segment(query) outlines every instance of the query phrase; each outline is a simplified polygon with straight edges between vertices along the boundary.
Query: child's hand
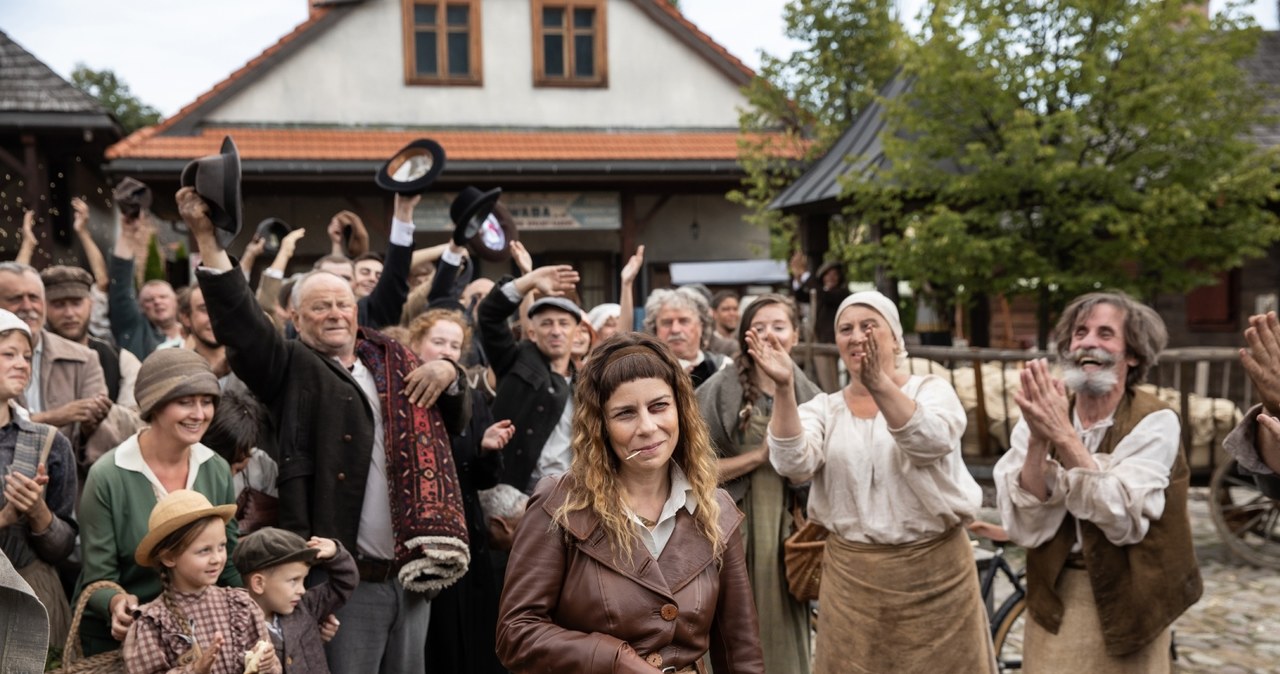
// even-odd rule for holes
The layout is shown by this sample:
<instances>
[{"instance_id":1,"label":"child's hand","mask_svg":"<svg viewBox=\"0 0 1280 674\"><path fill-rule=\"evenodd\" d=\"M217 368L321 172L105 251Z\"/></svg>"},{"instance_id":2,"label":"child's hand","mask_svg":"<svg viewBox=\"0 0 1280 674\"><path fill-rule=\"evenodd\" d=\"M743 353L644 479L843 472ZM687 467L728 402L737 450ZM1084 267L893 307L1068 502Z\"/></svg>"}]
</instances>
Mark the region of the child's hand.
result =
<instances>
[{"instance_id":1,"label":"child's hand","mask_svg":"<svg viewBox=\"0 0 1280 674\"><path fill-rule=\"evenodd\" d=\"M244 674L259 674L265 672L276 672L280 670L272 642L268 638L257 642L252 649L244 653Z\"/></svg>"},{"instance_id":2,"label":"child's hand","mask_svg":"<svg viewBox=\"0 0 1280 674\"><path fill-rule=\"evenodd\" d=\"M319 623L319 627L321 638L324 643L329 643L336 635L340 626L340 623L335 614L329 614L323 622Z\"/></svg>"},{"instance_id":3,"label":"child's hand","mask_svg":"<svg viewBox=\"0 0 1280 674\"><path fill-rule=\"evenodd\" d=\"M317 555L317 559L331 559L336 555L337 549L336 543L333 539L313 537L305 544L309 548L314 548L319 550L319 554Z\"/></svg>"},{"instance_id":4,"label":"child's hand","mask_svg":"<svg viewBox=\"0 0 1280 674\"><path fill-rule=\"evenodd\" d=\"M197 674L210 674L219 652L225 641L222 633L219 631L215 633L213 644L209 648L205 649L200 659L194 665L194 669Z\"/></svg>"}]
</instances>

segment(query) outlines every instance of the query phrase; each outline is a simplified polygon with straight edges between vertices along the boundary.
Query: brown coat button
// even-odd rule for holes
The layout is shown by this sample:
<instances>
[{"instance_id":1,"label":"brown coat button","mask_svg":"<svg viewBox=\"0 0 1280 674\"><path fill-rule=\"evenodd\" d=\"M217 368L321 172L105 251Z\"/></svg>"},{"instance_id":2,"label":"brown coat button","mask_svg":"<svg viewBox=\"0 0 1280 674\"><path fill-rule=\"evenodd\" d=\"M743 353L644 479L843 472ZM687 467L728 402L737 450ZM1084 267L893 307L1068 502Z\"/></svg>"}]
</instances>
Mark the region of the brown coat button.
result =
<instances>
[{"instance_id":1,"label":"brown coat button","mask_svg":"<svg viewBox=\"0 0 1280 674\"><path fill-rule=\"evenodd\" d=\"M346 476L344 472L339 472L336 477L340 481L345 480Z\"/></svg>"},{"instance_id":2,"label":"brown coat button","mask_svg":"<svg viewBox=\"0 0 1280 674\"><path fill-rule=\"evenodd\" d=\"M661 607L660 612L662 618L667 621L674 621L678 615L678 608L673 604L666 604Z\"/></svg>"},{"instance_id":3,"label":"brown coat button","mask_svg":"<svg viewBox=\"0 0 1280 674\"><path fill-rule=\"evenodd\" d=\"M352 436L349 434L344 434L343 437L343 441L345 442L349 442L352 440Z\"/></svg>"},{"instance_id":4,"label":"brown coat button","mask_svg":"<svg viewBox=\"0 0 1280 674\"><path fill-rule=\"evenodd\" d=\"M292 665L293 661L292 657L288 657L287 656L285 665Z\"/></svg>"},{"instance_id":5,"label":"brown coat button","mask_svg":"<svg viewBox=\"0 0 1280 674\"><path fill-rule=\"evenodd\" d=\"M656 668L660 668L662 665L663 659L660 653L654 651L644 658L648 664Z\"/></svg>"}]
</instances>

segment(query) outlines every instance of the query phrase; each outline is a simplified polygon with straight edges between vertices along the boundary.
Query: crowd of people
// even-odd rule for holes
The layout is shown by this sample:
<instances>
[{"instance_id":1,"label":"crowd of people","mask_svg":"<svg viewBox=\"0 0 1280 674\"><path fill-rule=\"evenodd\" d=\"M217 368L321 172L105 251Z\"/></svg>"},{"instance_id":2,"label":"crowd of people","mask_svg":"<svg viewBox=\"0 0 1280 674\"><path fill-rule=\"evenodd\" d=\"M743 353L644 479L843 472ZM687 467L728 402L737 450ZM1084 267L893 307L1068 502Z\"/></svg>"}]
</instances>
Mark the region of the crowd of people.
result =
<instances>
[{"instance_id":1,"label":"crowd of people","mask_svg":"<svg viewBox=\"0 0 1280 674\"><path fill-rule=\"evenodd\" d=\"M255 238L238 261L228 254L202 195L186 186L175 197L202 260L187 288L139 278L137 267L155 227L147 209L121 216L119 237L105 257L88 234L89 209L76 199L73 220L89 267L30 267L35 239L28 213L18 260L0 263L0 467L4 468L0 579L13 567L44 606L50 645L65 642L76 603L87 603L76 635L87 655L118 651L126 671L255 672L846 672L997 671L968 535L983 497L960 452L967 414L947 380L906 373L907 344L896 304L874 290L850 294L837 264L794 280L844 365L821 361L814 382L790 356L802 333L795 294L738 295L691 286L655 290L635 309L633 289L645 253L640 247L621 270L622 302L583 308L576 300L577 272L567 264L536 267L519 241L509 243L516 276L484 279L460 242L414 249L414 195L396 194L387 250L372 254L360 217L344 210L328 226L332 250L304 273L287 276L302 229L289 233L251 287L264 241ZM1027 671L1169 672L1170 625L1203 592L1186 514L1188 471L1177 412L1138 388L1168 340L1159 315L1121 292L1078 297L1057 324L1057 370L1038 360L1022 369L1012 448L995 467L996 498L1006 535L1028 549ZM1241 356L1262 400L1226 444L1271 494L1280 493L1280 325L1273 314L1252 319ZM782 558L796 511L827 529L817 616L789 590Z\"/></svg>"}]
</instances>

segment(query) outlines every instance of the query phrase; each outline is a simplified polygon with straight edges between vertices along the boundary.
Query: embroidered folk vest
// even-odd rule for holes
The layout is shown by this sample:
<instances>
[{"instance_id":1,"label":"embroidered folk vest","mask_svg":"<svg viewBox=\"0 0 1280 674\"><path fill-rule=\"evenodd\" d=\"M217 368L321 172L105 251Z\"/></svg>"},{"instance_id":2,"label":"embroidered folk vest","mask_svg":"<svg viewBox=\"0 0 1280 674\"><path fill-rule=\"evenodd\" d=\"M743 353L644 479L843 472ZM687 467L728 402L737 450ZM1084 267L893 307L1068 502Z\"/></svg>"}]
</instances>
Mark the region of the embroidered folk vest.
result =
<instances>
[{"instance_id":1,"label":"embroidered folk vest","mask_svg":"<svg viewBox=\"0 0 1280 674\"><path fill-rule=\"evenodd\" d=\"M1135 652L1153 640L1202 595L1203 588L1192 540L1187 509L1189 468L1181 445L1165 490L1165 505L1160 519L1151 521L1147 534L1136 544L1120 547L1109 542L1097 526L1087 521L1079 521L1083 556L1098 611L1108 655L1115 657ZM1054 589L1075 540L1077 519L1068 513L1053 539L1027 552L1028 607L1033 618L1048 631L1057 634L1065 607ZM1146 415L1169 407L1152 394L1130 389L1122 399L1097 453L1111 453Z\"/></svg>"}]
</instances>

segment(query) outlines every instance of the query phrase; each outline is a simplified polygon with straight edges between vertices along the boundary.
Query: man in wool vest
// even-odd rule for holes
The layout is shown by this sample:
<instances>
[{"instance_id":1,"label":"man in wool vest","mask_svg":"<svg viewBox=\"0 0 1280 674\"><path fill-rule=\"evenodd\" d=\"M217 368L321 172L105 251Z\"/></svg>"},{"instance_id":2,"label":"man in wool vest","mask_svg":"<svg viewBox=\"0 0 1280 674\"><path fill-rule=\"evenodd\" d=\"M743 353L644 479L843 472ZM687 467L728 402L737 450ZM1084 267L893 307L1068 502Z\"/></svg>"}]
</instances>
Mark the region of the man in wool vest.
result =
<instances>
[{"instance_id":1,"label":"man in wool vest","mask_svg":"<svg viewBox=\"0 0 1280 674\"><path fill-rule=\"evenodd\" d=\"M1021 374L1021 390L1014 396L1023 414L1012 435L1010 449L997 464L995 475L1000 514L1012 540L1027 548L1028 621L1024 649L1025 672L1169 672L1171 623L1203 593L1191 537L1186 504L1189 470L1181 445L1180 421L1175 411L1151 394L1137 389L1168 340L1164 323L1154 310L1119 292L1099 292L1078 297L1065 308L1055 333L1062 378L1053 377L1046 360L1031 361Z\"/></svg>"}]
</instances>

